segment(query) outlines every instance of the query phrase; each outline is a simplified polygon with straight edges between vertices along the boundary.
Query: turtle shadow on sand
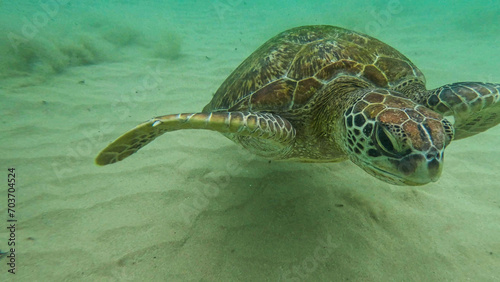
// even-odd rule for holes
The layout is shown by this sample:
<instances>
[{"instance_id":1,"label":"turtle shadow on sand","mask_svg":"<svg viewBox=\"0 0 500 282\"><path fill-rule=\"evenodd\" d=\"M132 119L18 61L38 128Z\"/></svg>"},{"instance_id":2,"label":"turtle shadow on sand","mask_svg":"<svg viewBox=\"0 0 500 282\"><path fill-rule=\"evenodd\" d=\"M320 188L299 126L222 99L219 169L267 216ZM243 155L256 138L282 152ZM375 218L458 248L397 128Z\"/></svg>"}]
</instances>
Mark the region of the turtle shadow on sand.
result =
<instances>
[{"instance_id":1,"label":"turtle shadow on sand","mask_svg":"<svg viewBox=\"0 0 500 282\"><path fill-rule=\"evenodd\" d=\"M339 180L332 174L343 169L339 166L320 168L305 164L274 162L270 164L266 160L241 158L233 163L243 167L243 171L228 177L199 168L192 170L185 177L186 181L181 188L190 191L183 194L185 198L181 200L174 217L162 220L162 226L151 226L164 230L157 243L150 247L126 255L119 260L119 265L125 269L139 269L165 277L172 277L171 267L155 267L155 265L170 265L174 260L178 266L186 267L196 263L196 271L189 271L194 279L223 280L224 275L231 274L233 279L258 281L266 277L276 281L291 276L320 277L326 273L331 277L357 277L355 265L363 265L367 246L379 243L374 249L387 248L387 238L391 237L398 242L405 239L394 221L395 217L411 222L416 219L403 217L394 209L369 196L373 187L362 187L354 192L347 179ZM222 183L216 195L207 196L206 203L196 199L197 191L213 191L213 183ZM196 211L185 220L185 205L191 206L189 211ZM223 165L215 164L212 171L223 169ZM391 189L381 189L378 193L391 193ZM214 150L215 153L224 154L225 148ZM178 240L172 241L172 233L177 233Z\"/></svg>"}]
</instances>

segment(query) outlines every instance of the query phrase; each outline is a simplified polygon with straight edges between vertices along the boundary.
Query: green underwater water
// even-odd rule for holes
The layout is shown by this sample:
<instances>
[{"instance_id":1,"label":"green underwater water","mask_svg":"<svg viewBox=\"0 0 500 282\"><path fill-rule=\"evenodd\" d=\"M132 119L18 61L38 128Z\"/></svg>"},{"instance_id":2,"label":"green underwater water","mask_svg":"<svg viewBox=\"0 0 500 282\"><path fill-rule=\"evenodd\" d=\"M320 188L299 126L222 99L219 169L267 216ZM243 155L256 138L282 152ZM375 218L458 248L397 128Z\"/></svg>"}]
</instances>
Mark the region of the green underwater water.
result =
<instances>
[{"instance_id":1,"label":"green underwater water","mask_svg":"<svg viewBox=\"0 0 500 282\"><path fill-rule=\"evenodd\" d=\"M398 35L391 30L408 26L406 36L414 29L426 29L432 34L456 33L470 42L477 38L494 37L498 32L498 4L493 1L462 1L458 3L451 1L428 2L394 1L275 1L267 2L235 0L229 1L142 1L100 1L76 2L67 0L53 1L34 1L2 2L2 16L0 20L2 37L1 49L2 77L31 74L51 74L63 71L69 67L107 62L120 59L119 54L124 53L126 48L144 48L142 55L163 58L174 58L179 55L183 36L195 43L198 36L222 36L225 30L263 30L261 38L252 45L257 46L262 41L282 30L295 26L317 24L337 25L362 32L383 40L392 39L397 42ZM176 28L191 32L176 33Z\"/></svg>"}]
</instances>

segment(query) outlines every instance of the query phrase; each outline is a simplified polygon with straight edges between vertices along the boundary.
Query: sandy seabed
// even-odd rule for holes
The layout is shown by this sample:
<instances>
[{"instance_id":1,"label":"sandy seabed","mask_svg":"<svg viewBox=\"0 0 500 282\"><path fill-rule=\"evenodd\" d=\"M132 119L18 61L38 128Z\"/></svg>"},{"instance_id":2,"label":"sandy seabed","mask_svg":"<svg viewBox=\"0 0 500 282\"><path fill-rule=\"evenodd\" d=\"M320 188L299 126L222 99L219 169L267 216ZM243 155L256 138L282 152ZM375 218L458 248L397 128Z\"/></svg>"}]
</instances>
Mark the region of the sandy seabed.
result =
<instances>
[{"instance_id":1,"label":"sandy seabed","mask_svg":"<svg viewBox=\"0 0 500 282\"><path fill-rule=\"evenodd\" d=\"M154 116L173 113L199 111L234 68L264 41L286 28L308 24L332 24L368 32L404 53L425 73L430 88L457 81L481 81L500 82L498 8L473 11L482 21L461 22L452 15L463 10L444 13L445 7L432 7L428 13L400 2L396 10L384 5L367 7L354 13L362 1L355 1L349 13L331 17L332 12L305 4L284 9L242 1L220 1L195 4L180 4L157 7L152 1L142 5L109 3L93 10L66 3L52 20L15 52L4 41L0 79L1 177L7 180L8 168L16 168L16 275L8 274L8 258L1 258L0 281L346 281L498 281L500 277L500 127L451 144L447 150L444 172L439 182L420 187L397 187L376 180L351 163L309 164L267 161L251 154L215 132L187 130L166 134L127 160L111 166L99 167L94 164L94 156L112 140L137 124ZM41 8L28 0L26 9L19 9L17 19L30 18ZM7 189L5 185L0 194L0 212L7 227ZM16 15L1 23L10 31L22 36L22 30L14 24ZM10 231L0 228L0 249L6 252ZM397 11L383 22L371 12Z\"/></svg>"}]
</instances>

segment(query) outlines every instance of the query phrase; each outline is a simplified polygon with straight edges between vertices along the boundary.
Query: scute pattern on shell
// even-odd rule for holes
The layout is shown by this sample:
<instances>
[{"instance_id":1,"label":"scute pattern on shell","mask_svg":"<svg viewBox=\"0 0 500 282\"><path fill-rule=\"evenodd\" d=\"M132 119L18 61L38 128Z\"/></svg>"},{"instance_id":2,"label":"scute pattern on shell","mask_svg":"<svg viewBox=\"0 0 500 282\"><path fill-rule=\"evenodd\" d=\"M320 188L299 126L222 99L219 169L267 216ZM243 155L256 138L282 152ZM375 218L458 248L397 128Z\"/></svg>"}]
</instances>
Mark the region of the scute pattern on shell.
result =
<instances>
[{"instance_id":1,"label":"scute pattern on shell","mask_svg":"<svg viewBox=\"0 0 500 282\"><path fill-rule=\"evenodd\" d=\"M338 27L328 26L304 26L285 31L266 42L251 55L228 77L215 94L211 102L204 108L204 112L229 110L234 111L265 111L278 113L302 107L327 83L340 76L355 76L370 83L376 87L394 88L403 81L420 81L425 84L425 79L422 73L403 55L391 47L372 37Z\"/></svg>"}]
</instances>

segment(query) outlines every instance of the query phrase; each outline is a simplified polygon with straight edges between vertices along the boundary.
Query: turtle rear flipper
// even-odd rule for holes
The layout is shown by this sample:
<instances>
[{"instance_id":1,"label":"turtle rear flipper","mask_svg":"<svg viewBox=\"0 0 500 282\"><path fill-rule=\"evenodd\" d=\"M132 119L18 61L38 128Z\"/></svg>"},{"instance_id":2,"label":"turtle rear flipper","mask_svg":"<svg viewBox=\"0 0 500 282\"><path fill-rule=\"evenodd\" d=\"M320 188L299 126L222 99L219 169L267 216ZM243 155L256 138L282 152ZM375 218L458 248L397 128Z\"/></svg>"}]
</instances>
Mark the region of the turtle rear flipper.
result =
<instances>
[{"instance_id":1,"label":"turtle rear flipper","mask_svg":"<svg viewBox=\"0 0 500 282\"><path fill-rule=\"evenodd\" d=\"M96 164L101 165L111 164L120 161L133 154L153 140L166 132L184 129L203 129L217 131L226 134L237 136L246 136L269 141L275 143L277 147L288 147L295 137L295 130L291 124L285 119L279 116L268 113L230 112L213 112L211 113L188 113L160 116L143 123L119 137L100 152L95 160Z\"/></svg>"},{"instance_id":2,"label":"turtle rear flipper","mask_svg":"<svg viewBox=\"0 0 500 282\"><path fill-rule=\"evenodd\" d=\"M500 123L500 84L471 82L463 82L445 85L436 89L429 91L426 103L429 108L446 116L452 115L455 121L454 123L455 133L454 140L465 138L484 131Z\"/></svg>"}]
</instances>

